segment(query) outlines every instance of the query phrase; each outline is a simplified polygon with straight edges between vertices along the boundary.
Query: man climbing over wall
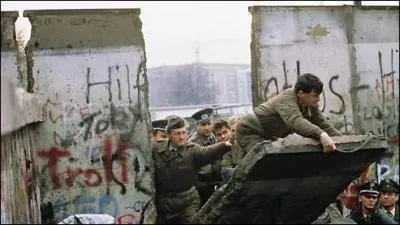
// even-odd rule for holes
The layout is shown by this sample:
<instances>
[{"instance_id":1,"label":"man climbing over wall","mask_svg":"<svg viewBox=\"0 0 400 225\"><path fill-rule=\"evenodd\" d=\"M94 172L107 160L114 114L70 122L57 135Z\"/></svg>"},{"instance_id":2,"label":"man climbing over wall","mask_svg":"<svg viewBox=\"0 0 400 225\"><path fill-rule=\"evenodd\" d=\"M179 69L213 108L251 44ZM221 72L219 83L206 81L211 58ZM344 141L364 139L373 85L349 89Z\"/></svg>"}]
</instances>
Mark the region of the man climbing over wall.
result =
<instances>
[{"instance_id":1,"label":"man climbing over wall","mask_svg":"<svg viewBox=\"0 0 400 225\"><path fill-rule=\"evenodd\" d=\"M239 146L247 153L253 148L258 146L266 140L274 140L278 138L282 138L294 132L305 137L312 138L321 142L325 152L330 152L336 149L335 143L330 136L342 135L342 134L327 121L318 108L318 104L323 88L323 84L317 76L308 73L299 77L294 88L290 88L285 90L270 100L258 106L254 109L254 115L245 115L238 123L236 129L236 139Z\"/></svg>"}]
</instances>

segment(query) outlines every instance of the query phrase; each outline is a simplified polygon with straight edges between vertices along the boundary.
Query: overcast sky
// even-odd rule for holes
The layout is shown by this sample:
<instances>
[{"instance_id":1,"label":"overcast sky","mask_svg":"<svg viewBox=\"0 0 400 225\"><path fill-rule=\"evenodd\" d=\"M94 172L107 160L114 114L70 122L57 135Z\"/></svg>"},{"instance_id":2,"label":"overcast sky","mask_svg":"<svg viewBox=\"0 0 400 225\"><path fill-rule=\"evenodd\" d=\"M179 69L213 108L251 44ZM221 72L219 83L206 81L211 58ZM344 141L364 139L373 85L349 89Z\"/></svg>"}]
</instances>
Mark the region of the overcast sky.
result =
<instances>
[{"instance_id":1,"label":"overcast sky","mask_svg":"<svg viewBox=\"0 0 400 225\"><path fill-rule=\"evenodd\" d=\"M145 40L148 68L165 65L179 65L196 61L195 52L195 47L199 46L199 58L201 62L210 63L239 63L250 64L250 28L251 18L247 8L253 5L340 5L344 4L352 5L353 1L269 1L216 2L152 2L130 1L27 1L1 1L1 10L5 11L37 9L78 9L101 8L141 8L141 19L143 23L143 32ZM399 1L363 1L362 5L399 5ZM26 20L18 20L22 25L22 29L27 29Z\"/></svg>"}]
</instances>

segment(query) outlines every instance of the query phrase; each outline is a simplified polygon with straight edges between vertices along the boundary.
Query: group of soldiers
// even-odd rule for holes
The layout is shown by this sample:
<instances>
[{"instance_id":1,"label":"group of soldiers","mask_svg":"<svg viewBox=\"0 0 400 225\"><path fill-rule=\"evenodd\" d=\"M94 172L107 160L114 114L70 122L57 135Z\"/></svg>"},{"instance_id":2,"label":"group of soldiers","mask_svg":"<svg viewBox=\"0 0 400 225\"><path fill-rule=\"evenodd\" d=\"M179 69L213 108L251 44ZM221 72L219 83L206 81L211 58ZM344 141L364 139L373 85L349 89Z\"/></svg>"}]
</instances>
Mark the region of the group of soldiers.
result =
<instances>
[{"instance_id":1,"label":"group of soldiers","mask_svg":"<svg viewBox=\"0 0 400 225\"><path fill-rule=\"evenodd\" d=\"M205 108L193 114L190 118L196 121L196 125L193 131L188 130L189 124L187 119L176 116L170 116L165 119L157 120L152 122L152 141L156 172L156 185L158 192L156 201L157 209L157 223L167 223L171 222L184 223L190 223L193 216L197 213L199 209L210 197L216 189L226 183L232 174L235 167L244 155L240 150L235 141L235 128L240 116L236 115L229 118L225 118L215 119L215 111L211 108ZM187 208L182 207L182 211L179 212L164 208L167 201L176 201L175 204L179 205L182 200L178 197L174 200L175 191L179 191L180 197L184 196L188 196ZM184 152L193 153L185 156Z\"/></svg>"},{"instance_id":2,"label":"group of soldiers","mask_svg":"<svg viewBox=\"0 0 400 225\"><path fill-rule=\"evenodd\" d=\"M352 210L349 208L353 208L344 202L344 197L339 195L336 201L330 204L326 209L323 214L316 219L312 224L395 224L393 223L399 224L399 206L398 202L399 196L399 186L393 179L384 179L378 184L375 182L366 182L359 186L358 193L358 205Z\"/></svg>"},{"instance_id":3,"label":"group of soldiers","mask_svg":"<svg viewBox=\"0 0 400 225\"><path fill-rule=\"evenodd\" d=\"M152 155L154 160L155 172L157 223L191 223L195 215L211 196L215 190L228 182L240 160L257 145L266 140L272 141L278 138L283 138L292 133L296 133L304 137L312 138L321 142L325 153L335 151L336 147L331 137L342 134L329 123L318 109L319 97L323 89L323 84L318 77L312 74L304 74L298 78L294 88L288 88L272 99L256 107L253 114L237 115L230 118L224 118L214 119L214 112L212 108L201 109L190 117L197 122L193 133L188 130L189 124L188 120L179 116L172 115L162 120L152 121ZM372 197L370 189L374 188L374 193L378 193L377 184L360 189L360 210L356 210L345 217L363 223L377 221L370 219L359 220L368 217L368 211L363 208L363 195L369 201ZM396 212L398 221L398 210L394 209L393 217L383 216L385 224L393 222ZM396 197L398 200L398 185L397 187ZM374 213L377 204L373 204ZM324 221L322 217L324 213L318 221ZM380 196L384 196L383 191Z\"/></svg>"}]
</instances>

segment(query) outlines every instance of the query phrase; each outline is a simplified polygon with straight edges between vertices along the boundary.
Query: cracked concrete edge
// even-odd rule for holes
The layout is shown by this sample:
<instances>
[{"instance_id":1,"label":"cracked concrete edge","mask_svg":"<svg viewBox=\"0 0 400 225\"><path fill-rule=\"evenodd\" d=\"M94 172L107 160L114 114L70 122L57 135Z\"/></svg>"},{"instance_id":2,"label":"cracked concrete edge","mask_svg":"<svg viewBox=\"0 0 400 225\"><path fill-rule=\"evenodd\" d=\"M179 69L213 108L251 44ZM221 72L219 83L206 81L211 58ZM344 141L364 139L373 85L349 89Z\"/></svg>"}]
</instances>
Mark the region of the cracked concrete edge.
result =
<instances>
[{"instance_id":1,"label":"cracked concrete edge","mask_svg":"<svg viewBox=\"0 0 400 225\"><path fill-rule=\"evenodd\" d=\"M43 121L43 116L42 107L43 103L34 95L26 92L21 88L15 88L12 83L7 77L1 76L1 136L8 134L21 128L27 125L35 122L39 122Z\"/></svg>"}]
</instances>

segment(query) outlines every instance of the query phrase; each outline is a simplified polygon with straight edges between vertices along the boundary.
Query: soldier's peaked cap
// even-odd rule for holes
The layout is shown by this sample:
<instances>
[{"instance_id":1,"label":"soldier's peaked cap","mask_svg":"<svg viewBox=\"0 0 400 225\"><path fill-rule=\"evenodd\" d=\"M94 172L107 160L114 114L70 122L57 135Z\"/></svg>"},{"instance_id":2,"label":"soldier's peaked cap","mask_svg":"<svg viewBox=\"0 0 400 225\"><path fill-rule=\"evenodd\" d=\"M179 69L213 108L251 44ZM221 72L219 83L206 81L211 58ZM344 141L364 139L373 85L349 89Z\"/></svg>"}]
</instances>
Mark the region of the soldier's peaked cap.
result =
<instances>
[{"instance_id":1,"label":"soldier's peaked cap","mask_svg":"<svg viewBox=\"0 0 400 225\"><path fill-rule=\"evenodd\" d=\"M208 121L213 119L214 117L214 109L210 108L206 108L201 110L200 110L194 113L191 117L197 121L199 123L203 123L208 122Z\"/></svg>"},{"instance_id":2,"label":"soldier's peaked cap","mask_svg":"<svg viewBox=\"0 0 400 225\"><path fill-rule=\"evenodd\" d=\"M367 195L378 196L379 194L379 187L377 183L373 182L367 182L363 184L362 184L359 189L359 194L363 195Z\"/></svg>"},{"instance_id":3,"label":"soldier's peaked cap","mask_svg":"<svg viewBox=\"0 0 400 225\"><path fill-rule=\"evenodd\" d=\"M159 119L161 120L156 120L152 121L151 126L152 124L152 130L155 131L166 131L167 127L167 124L168 120L164 119Z\"/></svg>"},{"instance_id":4,"label":"soldier's peaked cap","mask_svg":"<svg viewBox=\"0 0 400 225\"><path fill-rule=\"evenodd\" d=\"M390 179L385 179L381 181L379 187L381 192L397 193L398 195L399 191L399 186L394 180Z\"/></svg>"}]
</instances>

